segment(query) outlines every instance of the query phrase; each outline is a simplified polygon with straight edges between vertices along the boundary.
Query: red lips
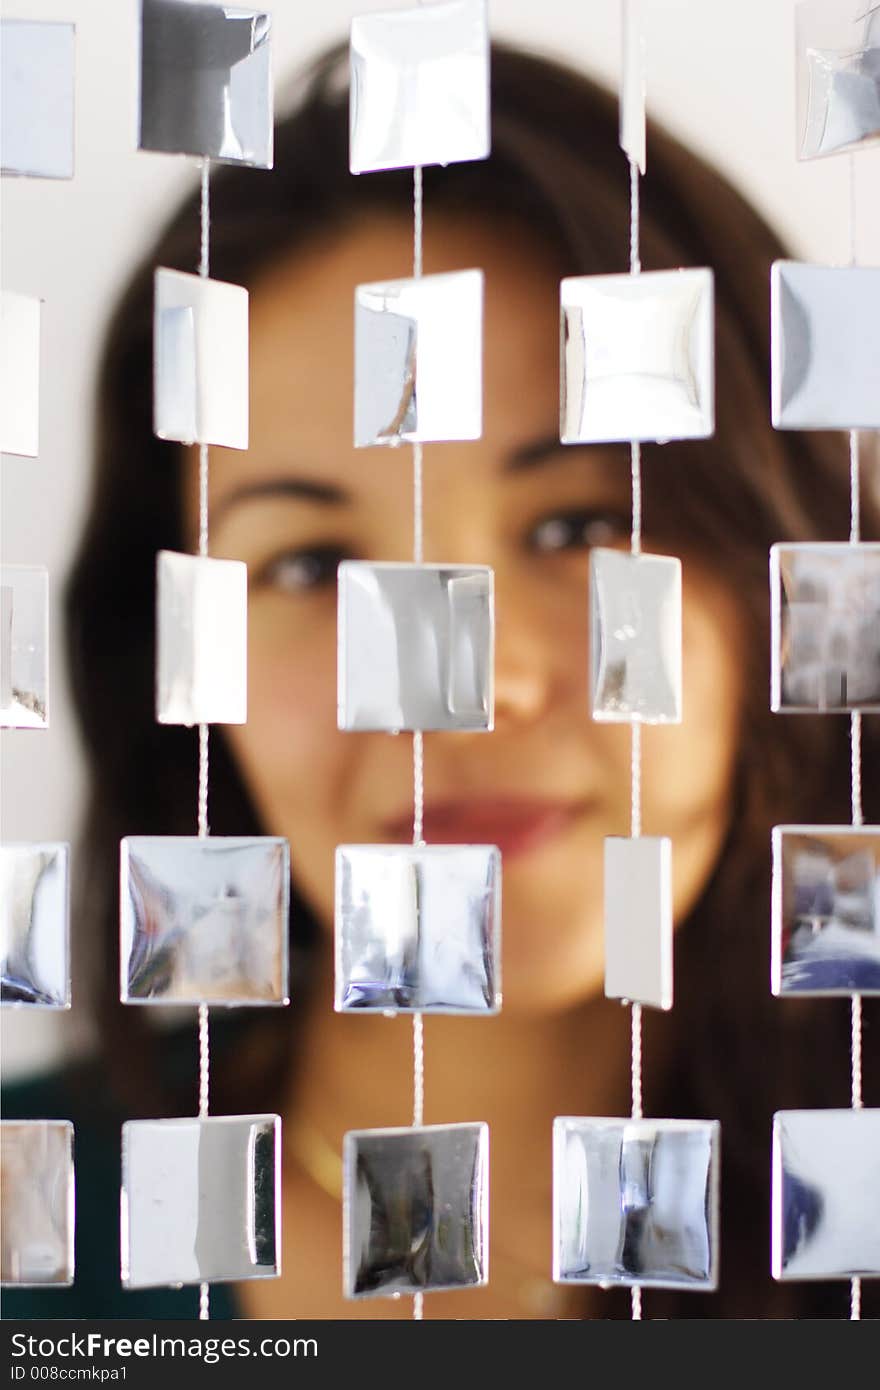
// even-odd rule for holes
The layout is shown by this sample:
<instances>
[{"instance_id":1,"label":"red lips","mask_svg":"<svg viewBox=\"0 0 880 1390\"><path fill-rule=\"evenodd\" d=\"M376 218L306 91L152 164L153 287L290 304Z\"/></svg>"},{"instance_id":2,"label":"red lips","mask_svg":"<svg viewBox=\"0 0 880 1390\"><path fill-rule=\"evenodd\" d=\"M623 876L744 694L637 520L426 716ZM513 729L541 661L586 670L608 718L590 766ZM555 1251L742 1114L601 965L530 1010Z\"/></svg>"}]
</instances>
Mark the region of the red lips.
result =
<instances>
[{"instance_id":1,"label":"red lips","mask_svg":"<svg viewBox=\"0 0 880 1390\"><path fill-rule=\"evenodd\" d=\"M583 809L581 803L510 797L496 797L427 803L425 807L423 836L427 844L493 844L499 847L503 857L511 857L542 844L566 829ZM412 835L412 819L400 818L389 824L390 839L405 840Z\"/></svg>"}]
</instances>

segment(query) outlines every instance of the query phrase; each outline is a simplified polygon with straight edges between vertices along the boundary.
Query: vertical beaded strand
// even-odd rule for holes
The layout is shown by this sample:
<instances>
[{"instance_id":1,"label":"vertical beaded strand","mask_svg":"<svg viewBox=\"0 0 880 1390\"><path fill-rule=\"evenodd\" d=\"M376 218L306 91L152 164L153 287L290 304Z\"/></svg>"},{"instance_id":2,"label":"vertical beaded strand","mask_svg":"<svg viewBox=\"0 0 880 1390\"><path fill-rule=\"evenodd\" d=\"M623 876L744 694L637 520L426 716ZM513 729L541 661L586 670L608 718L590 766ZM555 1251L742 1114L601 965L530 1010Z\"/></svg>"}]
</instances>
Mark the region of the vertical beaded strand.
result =
<instances>
[{"instance_id":1,"label":"vertical beaded strand","mask_svg":"<svg viewBox=\"0 0 880 1390\"><path fill-rule=\"evenodd\" d=\"M422 1126L424 1114L424 1040L423 1017L420 1011L413 1014L413 1127ZM423 562L423 460L421 442L415 441L413 445L413 558L415 565ZM423 735L419 729L413 732L413 773L414 793L413 846L423 846L424 773ZM422 275L423 205L423 190L422 167L417 165L413 168L413 276L418 280ZM420 1290L413 1295L413 1319L423 1320L424 1294Z\"/></svg>"},{"instance_id":2,"label":"vertical beaded strand","mask_svg":"<svg viewBox=\"0 0 880 1390\"><path fill-rule=\"evenodd\" d=\"M207 1118L209 1112L210 1045L209 1034L209 1012L207 1003L200 1003L198 1009L199 1051L199 1119ZM209 727L205 722L198 725L199 750L198 773L198 837L208 837L208 815ZM199 275L205 280L209 274L210 201L209 196L209 158L203 158L201 166L200 244ZM208 557L208 444L199 443L199 524L198 553L200 557ZM199 1286L199 1320L208 1320L210 1316L209 1284L203 1281Z\"/></svg>"}]
</instances>

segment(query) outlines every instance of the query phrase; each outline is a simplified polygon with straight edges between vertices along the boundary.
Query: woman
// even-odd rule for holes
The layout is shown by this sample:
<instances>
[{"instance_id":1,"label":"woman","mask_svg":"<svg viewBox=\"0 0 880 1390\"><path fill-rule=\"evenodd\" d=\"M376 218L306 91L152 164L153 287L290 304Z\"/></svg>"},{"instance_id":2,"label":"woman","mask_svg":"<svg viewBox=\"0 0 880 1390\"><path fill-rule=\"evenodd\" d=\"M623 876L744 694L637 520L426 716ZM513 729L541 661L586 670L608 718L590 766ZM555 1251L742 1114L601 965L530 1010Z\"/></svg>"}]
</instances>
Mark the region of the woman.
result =
<instances>
[{"instance_id":1,"label":"woman","mask_svg":"<svg viewBox=\"0 0 880 1390\"><path fill-rule=\"evenodd\" d=\"M497 606L495 733L425 736L426 840L499 843L504 859L504 1011L494 1020L426 1017L426 1121L488 1120L492 1133L490 1287L429 1296L427 1317L628 1316L628 1294L550 1285L550 1125L555 1114L629 1114L629 1016L602 994L602 838L629 832L629 730L589 721L586 687L588 549L629 543L629 450L557 445L558 278L627 268L628 182L613 100L579 75L502 48L493 53L493 156L486 162L425 171L426 272L482 265L487 273L484 439L425 451L425 559L492 564ZM411 273L411 178L407 171L350 178L343 55L319 63L297 111L278 128L273 173L220 169L212 179L211 275L248 286L251 294L251 444L247 454L211 450L211 554L247 560L249 571L249 723L211 731L210 825L213 834L284 834L291 842L292 1007L213 1019L212 1112L281 1111L285 1136L283 1277L211 1292L215 1316L409 1317L410 1300L342 1300L338 1153L346 1129L409 1123L413 1080L409 1020L337 1015L332 1010L333 850L338 843L405 842L412 836L411 741L335 729L336 569L340 560L412 557L410 451L354 451L350 442L353 285ZM849 1085L849 1011L841 1001L783 1002L768 996L769 832L773 823L849 821L848 720L770 715L767 550L778 539L845 538L849 524L848 472L840 438L773 433L768 423L767 285L778 241L727 183L660 131L653 131L643 196L642 261L646 269L709 264L716 270L718 415L715 439L645 450L645 548L684 558L684 724L644 731L643 831L674 839L677 1001L671 1015L646 1015L645 1100L648 1114L720 1118L723 1136L721 1287L716 1295L645 1294L645 1316L846 1315L847 1285L774 1285L769 1277L769 1117L778 1108L846 1105ZM190 454L151 435L152 268L193 268L198 258L198 208L190 198L135 276L111 324L102 372L98 464L90 515L68 589L67 624L75 696L93 768L77 921L95 924L103 962L117 959L119 839L126 834L194 834L196 771L194 733L153 721L154 564L158 548L195 549L197 472ZM39 1097L78 1124L79 1241L77 1285L69 1292L9 1295L7 1314L194 1316L197 1291L121 1293L118 1283L118 1126L121 1118L195 1113L195 1029L159 1033L141 1011L118 1005L113 967L103 969L101 1089L89 1067ZM874 726L866 719L862 754L869 820L879 758ZM863 535L878 535L876 506L863 497ZM866 1087L876 1084L878 1060L866 1054Z\"/></svg>"}]
</instances>

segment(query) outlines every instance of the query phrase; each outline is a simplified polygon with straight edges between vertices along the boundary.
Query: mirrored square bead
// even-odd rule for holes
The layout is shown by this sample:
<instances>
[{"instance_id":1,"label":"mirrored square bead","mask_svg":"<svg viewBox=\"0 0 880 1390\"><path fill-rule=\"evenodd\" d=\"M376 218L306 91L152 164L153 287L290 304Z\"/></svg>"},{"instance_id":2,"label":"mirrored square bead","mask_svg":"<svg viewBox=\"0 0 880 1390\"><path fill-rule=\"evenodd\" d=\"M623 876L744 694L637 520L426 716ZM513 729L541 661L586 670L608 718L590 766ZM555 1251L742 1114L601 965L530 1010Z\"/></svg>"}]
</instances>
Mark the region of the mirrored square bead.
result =
<instances>
[{"instance_id":1,"label":"mirrored square bead","mask_svg":"<svg viewBox=\"0 0 880 1390\"><path fill-rule=\"evenodd\" d=\"M645 99L646 77L646 50L643 5L642 0L622 0L620 123L620 145L627 157L636 164L642 176L646 169L646 118Z\"/></svg>"},{"instance_id":2,"label":"mirrored square bead","mask_svg":"<svg viewBox=\"0 0 880 1390\"><path fill-rule=\"evenodd\" d=\"M65 843L7 843L0 845L0 999L1 1005L69 1009L71 1000L69 934L69 845Z\"/></svg>"},{"instance_id":3,"label":"mirrored square bead","mask_svg":"<svg viewBox=\"0 0 880 1390\"><path fill-rule=\"evenodd\" d=\"M74 172L75 75L75 27L72 23L9 19L0 20L0 163L3 175L18 175L56 179L71 179Z\"/></svg>"},{"instance_id":4,"label":"mirrored square bead","mask_svg":"<svg viewBox=\"0 0 880 1390\"><path fill-rule=\"evenodd\" d=\"M771 708L776 712L811 712L880 711L880 543L809 542L776 544L770 551L771 597Z\"/></svg>"},{"instance_id":5,"label":"mirrored square bead","mask_svg":"<svg viewBox=\"0 0 880 1390\"><path fill-rule=\"evenodd\" d=\"M493 723L494 600L492 571L486 567L343 561L338 568L338 728L348 730L491 730Z\"/></svg>"},{"instance_id":6,"label":"mirrored square bead","mask_svg":"<svg viewBox=\"0 0 880 1390\"><path fill-rule=\"evenodd\" d=\"M781 1111L774 1116L772 1174L772 1273L775 1280L847 1279L880 1276L880 1109L836 1109Z\"/></svg>"},{"instance_id":7,"label":"mirrored square bead","mask_svg":"<svg viewBox=\"0 0 880 1390\"><path fill-rule=\"evenodd\" d=\"M805 0L796 6L796 45L798 156L802 159L811 159L847 151L880 138L880 12L875 5L854 0L846 5L837 0Z\"/></svg>"},{"instance_id":8,"label":"mirrored square bead","mask_svg":"<svg viewBox=\"0 0 880 1390\"><path fill-rule=\"evenodd\" d=\"M343 1138L343 1289L347 1298L402 1294L487 1284L488 1280L488 1126L482 1122L352 1131Z\"/></svg>"},{"instance_id":9,"label":"mirrored square bead","mask_svg":"<svg viewBox=\"0 0 880 1390\"><path fill-rule=\"evenodd\" d=\"M270 58L271 15L260 10L200 0L141 0L139 149L193 155L227 162L271 169L273 162L273 99Z\"/></svg>"},{"instance_id":10,"label":"mirrored square bead","mask_svg":"<svg viewBox=\"0 0 880 1390\"><path fill-rule=\"evenodd\" d=\"M573 277L561 281L561 387L560 438L566 444L623 441L662 441L708 437L714 432L714 283L711 269L690 269L641 273Z\"/></svg>"},{"instance_id":11,"label":"mirrored square bead","mask_svg":"<svg viewBox=\"0 0 880 1390\"><path fill-rule=\"evenodd\" d=\"M42 303L38 298L3 290L0 294L0 450L5 453L37 458L39 451L40 316Z\"/></svg>"},{"instance_id":12,"label":"mirrored square bead","mask_svg":"<svg viewBox=\"0 0 880 1390\"><path fill-rule=\"evenodd\" d=\"M480 269L357 286L355 293L355 446L398 445L402 443L479 439L482 431L482 325L484 276Z\"/></svg>"},{"instance_id":13,"label":"mirrored square bead","mask_svg":"<svg viewBox=\"0 0 880 1390\"><path fill-rule=\"evenodd\" d=\"M0 569L0 727L47 729L49 721L48 698L48 572L44 566L4 565Z\"/></svg>"},{"instance_id":14,"label":"mirrored square bead","mask_svg":"<svg viewBox=\"0 0 880 1390\"><path fill-rule=\"evenodd\" d=\"M0 1284L5 1287L66 1287L74 1282L75 1190L74 1186L73 1125L65 1120L2 1120L0 1126Z\"/></svg>"},{"instance_id":15,"label":"mirrored square bead","mask_svg":"<svg viewBox=\"0 0 880 1390\"><path fill-rule=\"evenodd\" d=\"M120 863L120 998L130 1004L272 1005L288 1003L289 850L287 841L272 837L133 837L122 839Z\"/></svg>"},{"instance_id":16,"label":"mirrored square bead","mask_svg":"<svg viewBox=\"0 0 880 1390\"><path fill-rule=\"evenodd\" d=\"M345 845L336 850L336 939L335 1008L339 1011L458 1013L496 1013L500 1007L500 935L501 857L497 847L478 845Z\"/></svg>"},{"instance_id":17,"label":"mirrored square bead","mask_svg":"<svg viewBox=\"0 0 880 1390\"><path fill-rule=\"evenodd\" d=\"M682 717L682 594L681 563L679 558L646 554L634 555L617 550L594 548L590 558L590 674L591 714L595 720L612 722L679 723Z\"/></svg>"},{"instance_id":18,"label":"mirrored square bead","mask_svg":"<svg viewBox=\"0 0 880 1390\"><path fill-rule=\"evenodd\" d=\"M442 0L432 4L355 16L351 23L350 168L352 173L420 165L440 165L487 158L490 148L489 95L489 44L486 0Z\"/></svg>"},{"instance_id":19,"label":"mirrored square bead","mask_svg":"<svg viewBox=\"0 0 880 1390\"><path fill-rule=\"evenodd\" d=\"M248 446L249 413L248 292L244 287L162 268L155 272L154 323L154 431L160 438L190 444L196 442L246 450Z\"/></svg>"},{"instance_id":20,"label":"mirrored square bead","mask_svg":"<svg viewBox=\"0 0 880 1390\"><path fill-rule=\"evenodd\" d=\"M276 1277L281 1273L280 1188L280 1117L270 1114L128 1121L122 1127L121 1270L125 1288L153 1287Z\"/></svg>"},{"instance_id":21,"label":"mirrored square bead","mask_svg":"<svg viewBox=\"0 0 880 1390\"><path fill-rule=\"evenodd\" d=\"M553 1126L553 1280L560 1283L661 1287L703 1291L717 1287L719 1267L719 1219L720 1127L716 1121L558 1117Z\"/></svg>"},{"instance_id":22,"label":"mirrored square bead","mask_svg":"<svg viewBox=\"0 0 880 1390\"><path fill-rule=\"evenodd\" d=\"M605 995L669 1011L673 1003L672 846L668 837L607 837L604 845Z\"/></svg>"},{"instance_id":23,"label":"mirrored square bead","mask_svg":"<svg viewBox=\"0 0 880 1390\"><path fill-rule=\"evenodd\" d=\"M247 669L247 567L243 562L164 551L157 553L157 667L156 716L158 723L192 725L205 722L246 723Z\"/></svg>"},{"instance_id":24,"label":"mirrored square bead","mask_svg":"<svg viewBox=\"0 0 880 1390\"><path fill-rule=\"evenodd\" d=\"M774 995L880 995L880 825L843 826L786 825L773 828L772 947L771 987Z\"/></svg>"},{"instance_id":25,"label":"mirrored square bead","mask_svg":"<svg viewBox=\"0 0 880 1390\"><path fill-rule=\"evenodd\" d=\"M779 260L771 267L771 354L772 422L776 429L880 429L880 267L845 266L830 267Z\"/></svg>"}]
</instances>

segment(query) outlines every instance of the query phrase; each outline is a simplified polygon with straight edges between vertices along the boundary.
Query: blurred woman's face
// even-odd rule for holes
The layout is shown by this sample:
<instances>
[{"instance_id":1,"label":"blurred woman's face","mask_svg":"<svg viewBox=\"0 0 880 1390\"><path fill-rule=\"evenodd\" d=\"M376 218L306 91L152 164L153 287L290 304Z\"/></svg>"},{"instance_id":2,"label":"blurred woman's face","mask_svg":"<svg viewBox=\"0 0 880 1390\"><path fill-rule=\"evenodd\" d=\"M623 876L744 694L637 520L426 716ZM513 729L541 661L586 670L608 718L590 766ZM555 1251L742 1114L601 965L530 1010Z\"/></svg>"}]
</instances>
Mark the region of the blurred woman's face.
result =
<instances>
[{"instance_id":1,"label":"blurred woman's face","mask_svg":"<svg viewBox=\"0 0 880 1390\"><path fill-rule=\"evenodd\" d=\"M587 703L588 557L591 545L629 545L629 450L558 445L558 278L541 252L511 229L432 217L428 208L425 271L483 267L486 276L483 439L425 447L424 561L486 564L494 569L496 613L495 728L493 733L428 733L425 737L425 840L499 844L503 863L503 973L505 1010L550 1011L603 991L603 838L630 833L630 734L628 726L592 723ZM352 448L354 285L411 274L412 235L404 219L364 222L267 273L251 295L251 433L248 453L212 449L210 470L211 554L247 561L249 573L249 719L223 730L267 832L289 838L293 878L330 934L333 918L335 847L341 843L402 843L412 840L412 739L408 734L342 733L336 727L336 569L342 558L410 561L414 542L411 449ZM643 737L643 833L671 835L676 921L692 907L715 864L729 821L740 700L741 642L737 610L722 584L684 554L684 723L645 729ZM196 467L187 470L186 508L190 539L198 533ZM662 488L662 458L645 479L648 543L653 490Z\"/></svg>"}]
</instances>

